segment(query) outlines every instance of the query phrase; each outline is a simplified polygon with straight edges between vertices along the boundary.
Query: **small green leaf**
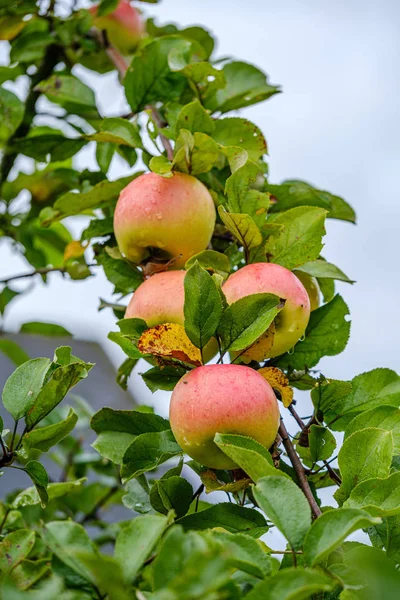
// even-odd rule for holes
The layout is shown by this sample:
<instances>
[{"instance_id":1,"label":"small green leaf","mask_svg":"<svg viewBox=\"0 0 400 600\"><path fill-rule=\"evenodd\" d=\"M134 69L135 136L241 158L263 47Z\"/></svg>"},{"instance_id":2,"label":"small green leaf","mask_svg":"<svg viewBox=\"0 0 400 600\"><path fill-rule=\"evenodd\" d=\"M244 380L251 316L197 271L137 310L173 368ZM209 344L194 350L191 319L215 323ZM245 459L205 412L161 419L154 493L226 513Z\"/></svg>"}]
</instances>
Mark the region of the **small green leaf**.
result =
<instances>
[{"instance_id":1,"label":"small green leaf","mask_svg":"<svg viewBox=\"0 0 400 600\"><path fill-rule=\"evenodd\" d=\"M86 145L87 141L80 138L69 138L56 132L50 132L41 134L32 130L28 136L24 138L18 138L13 143L13 150L17 152L41 162L47 162L49 154L52 161L63 161L75 155Z\"/></svg>"},{"instance_id":2,"label":"small green leaf","mask_svg":"<svg viewBox=\"0 0 400 600\"><path fill-rule=\"evenodd\" d=\"M316 462L329 459L333 453L336 447L336 441L334 436L327 428L317 425L312 425L309 434L309 440L310 456L312 461Z\"/></svg>"},{"instance_id":3,"label":"small green leaf","mask_svg":"<svg viewBox=\"0 0 400 600\"><path fill-rule=\"evenodd\" d=\"M234 568L259 578L263 579L271 575L272 567L272 562L271 557L267 554L259 543L248 535L240 533L235 534L227 533L220 531L209 532L212 538L222 543L224 551L229 554L229 561Z\"/></svg>"},{"instance_id":4,"label":"small green leaf","mask_svg":"<svg viewBox=\"0 0 400 600\"><path fill-rule=\"evenodd\" d=\"M337 585L334 580L324 575L319 571L311 569L305 569L301 567L292 567L283 569L268 579L257 584L250 593L246 595L246 600L278 600L304 600L320 593L329 592Z\"/></svg>"},{"instance_id":5,"label":"small green leaf","mask_svg":"<svg viewBox=\"0 0 400 600\"><path fill-rule=\"evenodd\" d=\"M217 333L221 340L221 348L222 354L228 351L238 351L246 349L250 346L265 332L284 305L284 301L281 301L276 295L260 293L247 296L233 303L227 307L223 314L218 327Z\"/></svg>"},{"instance_id":6,"label":"small green leaf","mask_svg":"<svg viewBox=\"0 0 400 600\"><path fill-rule=\"evenodd\" d=\"M159 432L145 433L136 437L127 449L123 457L121 472L121 477L126 481L141 474L154 469L167 460L183 452L175 440L171 430L167 430Z\"/></svg>"},{"instance_id":7,"label":"small green leaf","mask_svg":"<svg viewBox=\"0 0 400 600\"><path fill-rule=\"evenodd\" d=\"M286 368L299 369L310 368L316 365L323 356L333 356L342 352L346 347L350 332L350 322L345 319L349 312L348 308L340 295L336 295L332 301L312 312L310 318L306 331L304 341L297 343L293 353L284 355L277 360L276 365L280 368Z\"/></svg>"},{"instance_id":8,"label":"small green leaf","mask_svg":"<svg viewBox=\"0 0 400 600\"><path fill-rule=\"evenodd\" d=\"M57 423L33 430L25 435L23 439L24 446L28 449L37 449L45 452L55 445L70 433L74 428L79 418L71 408L66 419Z\"/></svg>"},{"instance_id":9,"label":"small green leaf","mask_svg":"<svg viewBox=\"0 0 400 600\"><path fill-rule=\"evenodd\" d=\"M27 529L21 529L7 535L0 543L0 569L3 574L8 574L30 554L35 542L35 532Z\"/></svg>"},{"instance_id":10,"label":"small green leaf","mask_svg":"<svg viewBox=\"0 0 400 600\"><path fill-rule=\"evenodd\" d=\"M255 440L241 435L231 434L221 434L217 433L214 440L217 446L230 458L255 482L263 477L271 475L276 476L286 476L283 472L278 470L274 467L271 455L264 447Z\"/></svg>"},{"instance_id":11,"label":"small green leaf","mask_svg":"<svg viewBox=\"0 0 400 600\"><path fill-rule=\"evenodd\" d=\"M51 364L51 360L47 358L37 358L25 362L17 368L7 380L3 390L2 400L4 407L8 410L15 420L18 420L25 416L35 402L42 388L46 374Z\"/></svg>"},{"instance_id":12,"label":"small green leaf","mask_svg":"<svg viewBox=\"0 0 400 600\"><path fill-rule=\"evenodd\" d=\"M49 479L46 471L42 464L37 461L33 460L27 463L23 469L29 476L32 480L35 486L40 499L41 505L44 509L48 501L48 497L47 488L49 481Z\"/></svg>"},{"instance_id":13,"label":"small green leaf","mask_svg":"<svg viewBox=\"0 0 400 600\"><path fill-rule=\"evenodd\" d=\"M182 172L194 175L205 173L209 171L218 163L220 151L215 141L209 136L203 133L196 132L192 135L187 129L181 129L175 145L174 154L174 159L172 165Z\"/></svg>"},{"instance_id":14,"label":"small green leaf","mask_svg":"<svg viewBox=\"0 0 400 600\"><path fill-rule=\"evenodd\" d=\"M250 121L246 119L238 117L230 117L232 118L217 119L215 122L215 128L211 135L217 142L224 146L237 146L247 151L250 160L255 161L267 152L267 143L260 129Z\"/></svg>"},{"instance_id":15,"label":"small green leaf","mask_svg":"<svg viewBox=\"0 0 400 600\"><path fill-rule=\"evenodd\" d=\"M285 477L269 476L259 480L253 491L255 497L258 504L268 517L285 537L293 549L297 550L301 548L306 534L311 524L311 510L307 500L302 492L293 481Z\"/></svg>"},{"instance_id":16,"label":"small green leaf","mask_svg":"<svg viewBox=\"0 0 400 600\"><path fill-rule=\"evenodd\" d=\"M55 483L49 483L46 489L48 497L48 503L52 500L69 494L82 485L86 480L86 478L82 478L74 481ZM36 487L30 487L18 494L12 502L12 507L16 509L41 503L41 500Z\"/></svg>"},{"instance_id":17,"label":"small green leaf","mask_svg":"<svg viewBox=\"0 0 400 600\"><path fill-rule=\"evenodd\" d=\"M231 62L224 65L222 71L226 81L225 87L216 91L215 95L207 101L206 108L224 113L239 109L265 100L269 98L280 91L279 87L269 85L265 74L253 65L243 62Z\"/></svg>"},{"instance_id":18,"label":"small green leaf","mask_svg":"<svg viewBox=\"0 0 400 600\"><path fill-rule=\"evenodd\" d=\"M214 334L219 324L223 309L220 295L213 279L207 271L196 261L186 274L184 280L185 299L184 304L185 330L192 343L198 348L203 349Z\"/></svg>"},{"instance_id":19,"label":"small green leaf","mask_svg":"<svg viewBox=\"0 0 400 600\"><path fill-rule=\"evenodd\" d=\"M35 87L35 91L41 92L51 101L61 105L68 111L89 118L96 119L100 118L97 111L95 95L93 90L76 77L72 75L63 75L58 73L50 76L48 79L41 82Z\"/></svg>"},{"instance_id":20,"label":"small green leaf","mask_svg":"<svg viewBox=\"0 0 400 600\"><path fill-rule=\"evenodd\" d=\"M81 241L85 241L92 238L108 236L113 233L113 220L110 216L102 219L92 219L89 224L87 228L83 231L81 237Z\"/></svg>"},{"instance_id":21,"label":"small green leaf","mask_svg":"<svg viewBox=\"0 0 400 600\"><path fill-rule=\"evenodd\" d=\"M120 410L104 407L94 414L91 420L91 428L98 434L105 431L125 432L137 436L143 433L166 431L170 428L169 422L165 419L156 414L134 410L129 411L125 410Z\"/></svg>"},{"instance_id":22,"label":"small green leaf","mask_svg":"<svg viewBox=\"0 0 400 600\"><path fill-rule=\"evenodd\" d=\"M339 489L334 494L335 498L340 506L350 496L351 492L360 482L373 478L386 478L389 474L393 452L393 440L391 432L375 428L367 428L354 433L345 441L338 454L338 462L340 471L342 478L342 483Z\"/></svg>"},{"instance_id":23,"label":"small green leaf","mask_svg":"<svg viewBox=\"0 0 400 600\"><path fill-rule=\"evenodd\" d=\"M182 129L186 129L191 133L200 132L208 135L212 135L215 127L214 121L206 110L202 106L198 100L195 100L187 104L182 108L178 115L175 127L177 134Z\"/></svg>"},{"instance_id":24,"label":"small green leaf","mask_svg":"<svg viewBox=\"0 0 400 600\"><path fill-rule=\"evenodd\" d=\"M10 91L0 86L0 146L6 142L11 135L13 135L23 119L24 111L24 105L16 95Z\"/></svg>"},{"instance_id":25,"label":"small green leaf","mask_svg":"<svg viewBox=\"0 0 400 600\"><path fill-rule=\"evenodd\" d=\"M244 532L253 537L257 538L268 531L268 527L264 516L259 512L253 509L244 507L231 503L219 503L199 512L187 515L179 520L178 523L183 526L185 530L199 530L212 529L216 527L221 527L232 533Z\"/></svg>"},{"instance_id":26,"label":"small green leaf","mask_svg":"<svg viewBox=\"0 0 400 600\"><path fill-rule=\"evenodd\" d=\"M126 582L132 582L138 573L142 565L158 541L168 525L168 518L160 515L143 515L136 518L124 525L116 538L115 551L115 558L121 567L124 578Z\"/></svg>"},{"instance_id":27,"label":"small green leaf","mask_svg":"<svg viewBox=\"0 0 400 600\"><path fill-rule=\"evenodd\" d=\"M150 503L148 485L147 481L144 475L134 479L132 479L126 483L125 488L127 493L122 497L122 502L125 507L141 514L145 514L151 511L152 507Z\"/></svg>"},{"instance_id":28,"label":"small green leaf","mask_svg":"<svg viewBox=\"0 0 400 600\"><path fill-rule=\"evenodd\" d=\"M152 393L156 392L158 390L172 391L181 377L185 374L186 370L180 367L167 366L162 368L155 367L140 375Z\"/></svg>"},{"instance_id":29,"label":"small green leaf","mask_svg":"<svg viewBox=\"0 0 400 600\"><path fill-rule=\"evenodd\" d=\"M118 145L128 146L132 148L143 148L142 142L138 128L132 123L126 119L115 117L110 117L104 119L97 124L98 132L89 135L85 135L86 139L96 141L102 143L110 143Z\"/></svg>"},{"instance_id":30,"label":"small green leaf","mask_svg":"<svg viewBox=\"0 0 400 600\"><path fill-rule=\"evenodd\" d=\"M246 257L249 258L250 251L253 250L261 245L263 240L261 232L252 218L249 214L229 213L225 210L223 206L219 206L218 209L219 215L224 224L228 229L245 249Z\"/></svg>"},{"instance_id":31,"label":"small green leaf","mask_svg":"<svg viewBox=\"0 0 400 600\"><path fill-rule=\"evenodd\" d=\"M16 291L15 291L10 288L6 286L1 290L0 295L0 315L4 315L7 305L16 297L21 293Z\"/></svg>"},{"instance_id":32,"label":"small green leaf","mask_svg":"<svg viewBox=\"0 0 400 600\"><path fill-rule=\"evenodd\" d=\"M56 324L44 322L36 322L28 322L21 325L20 329L20 333L36 334L40 335L49 336L72 336L72 334L66 329L63 326Z\"/></svg>"},{"instance_id":33,"label":"small green leaf","mask_svg":"<svg viewBox=\"0 0 400 600\"><path fill-rule=\"evenodd\" d=\"M163 478L155 482L150 492L150 501L153 508L158 512L167 515L173 509L177 518L183 517L188 511L193 498L193 488L187 480L179 476L172 476L166 479Z\"/></svg>"},{"instance_id":34,"label":"small green leaf","mask_svg":"<svg viewBox=\"0 0 400 600\"><path fill-rule=\"evenodd\" d=\"M280 214L273 218L272 223L275 225L284 226L276 233L272 233L267 240L265 247L265 251L269 261L283 266L291 270L297 268L306 263L317 259L323 246L322 242L322 238L325 234L325 219L327 214L325 210L317 207L305 207L300 207L291 209Z\"/></svg>"},{"instance_id":35,"label":"small green leaf","mask_svg":"<svg viewBox=\"0 0 400 600\"><path fill-rule=\"evenodd\" d=\"M121 293L125 295L136 290L143 281L143 275L141 271L132 265L122 257L118 259L113 258L106 249L96 254L96 261L103 267L106 277L114 286L114 293Z\"/></svg>"},{"instance_id":36,"label":"small green leaf","mask_svg":"<svg viewBox=\"0 0 400 600\"><path fill-rule=\"evenodd\" d=\"M354 281L349 279L339 268L334 265L323 260L316 260L304 264L297 269L301 271L307 273L312 276L317 278L332 279L343 281L349 283L354 283Z\"/></svg>"},{"instance_id":37,"label":"small green leaf","mask_svg":"<svg viewBox=\"0 0 400 600\"><path fill-rule=\"evenodd\" d=\"M376 516L389 517L400 513L400 472L395 472L385 479L379 478L368 479L358 484L352 491L349 497L344 504L345 507L363 509Z\"/></svg>"},{"instance_id":38,"label":"small green leaf","mask_svg":"<svg viewBox=\"0 0 400 600\"><path fill-rule=\"evenodd\" d=\"M185 269L188 270L197 262L206 270L210 270L226 278L231 271L231 267L229 257L221 253L214 250L205 250L195 255L188 260L185 265Z\"/></svg>"}]
</instances>

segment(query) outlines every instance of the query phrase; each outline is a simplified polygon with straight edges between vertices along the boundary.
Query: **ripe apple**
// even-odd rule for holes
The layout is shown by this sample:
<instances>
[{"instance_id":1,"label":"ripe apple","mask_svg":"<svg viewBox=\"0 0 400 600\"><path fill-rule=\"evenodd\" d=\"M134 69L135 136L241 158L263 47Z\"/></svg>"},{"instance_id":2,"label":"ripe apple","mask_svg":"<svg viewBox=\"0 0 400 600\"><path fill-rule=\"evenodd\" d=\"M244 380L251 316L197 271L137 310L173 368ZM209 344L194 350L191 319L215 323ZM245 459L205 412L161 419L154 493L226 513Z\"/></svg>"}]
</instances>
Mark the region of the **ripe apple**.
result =
<instances>
[{"instance_id":1,"label":"ripe apple","mask_svg":"<svg viewBox=\"0 0 400 600\"><path fill-rule=\"evenodd\" d=\"M297 270L293 270L294 273L304 286L309 296L310 302L310 310L313 311L320 306L320 290L317 279L307 273Z\"/></svg>"},{"instance_id":2,"label":"ripe apple","mask_svg":"<svg viewBox=\"0 0 400 600\"><path fill-rule=\"evenodd\" d=\"M252 359L260 361L268 358L277 356L291 349L305 332L310 317L310 300L306 290L298 278L289 270L279 265L271 263L256 263L245 266L229 276L222 288L228 303L230 304L248 295L260 293L270 293L286 300L285 305L275 319L275 333L272 347L265 351L261 342L259 346L259 355L257 355L257 346L253 347L252 351L241 353L241 358L244 362L248 362Z\"/></svg>"},{"instance_id":3,"label":"ripe apple","mask_svg":"<svg viewBox=\"0 0 400 600\"><path fill-rule=\"evenodd\" d=\"M210 241L215 226L215 207L212 197L204 184L194 177L181 173L174 173L171 178L166 178L154 173L148 173L136 178L122 190L114 213L114 230L120 251L132 262L139 263L148 257L154 255L155 249L160 249L166 258L175 258L172 268L181 269L190 257L206 249Z\"/></svg>"},{"instance_id":4,"label":"ripe apple","mask_svg":"<svg viewBox=\"0 0 400 600\"><path fill-rule=\"evenodd\" d=\"M98 5L92 6L89 10L92 14L94 18L93 23L97 29L106 31L109 42L119 50L123 54L127 55L132 53L136 48L140 39L143 35L144 31L144 25L137 10L132 6L128 0L120 0L116 8L113 12L103 16L97 16Z\"/></svg>"},{"instance_id":5,"label":"ripe apple","mask_svg":"<svg viewBox=\"0 0 400 600\"><path fill-rule=\"evenodd\" d=\"M219 449L213 440L216 433L224 433L239 434L253 438L267 448L273 444L279 427L279 410L277 400L269 383L256 371L246 366L227 364L225 365L209 365L196 368L183 376L174 389L170 405L170 421L172 430L178 443L189 456L205 466L217 469L232 469L238 466Z\"/></svg>"},{"instance_id":6,"label":"ripe apple","mask_svg":"<svg viewBox=\"0 0 400 600\"><path fill-rule=\"evenodd\" d=\"M124 318L140 318L144 320L149 327L165 323L175 323L184 326L184 279L187 272L183 270L177 271L168 271L155 274L141 284L134 294L128 305ZM212 359L218 351L217 340L213 337L206 345L203 350L203 357L205 363Z\"/></svg>"}]
</instances>

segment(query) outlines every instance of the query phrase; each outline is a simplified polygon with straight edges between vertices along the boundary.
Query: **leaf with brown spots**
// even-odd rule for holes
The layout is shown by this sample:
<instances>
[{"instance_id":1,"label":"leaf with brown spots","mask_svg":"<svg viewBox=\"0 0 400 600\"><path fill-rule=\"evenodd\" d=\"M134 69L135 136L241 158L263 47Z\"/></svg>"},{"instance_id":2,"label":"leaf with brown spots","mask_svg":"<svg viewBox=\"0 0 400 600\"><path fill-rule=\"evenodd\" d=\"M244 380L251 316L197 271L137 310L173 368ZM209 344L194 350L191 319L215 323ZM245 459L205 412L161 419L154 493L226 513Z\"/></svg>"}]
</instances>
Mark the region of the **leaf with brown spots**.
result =
<instances>
[{"instance_id":1,"label":"leaf with brown spots","mask_svg":"<svg viewBox=\"0 0 400 600\"><path fill-rule=\"evenodd\" d=\"M282 402L286 408L290 406L293 400L293 389L290 387L288 378L286 376L279 368L275 367L265 367L258 370L258 373L262 375L270 384L272 388L276 389L281 394Z\"/></svg>"},{"instance_id":2,"label":"leaf with brown spots","mask_svg":"<svg viewBox=\"0 0 400 600\"><path fill-rule=\"evenodd\" d=\"M160 365L171 364L171 362L178 362L198 367L202 365L201 353L199 349L194 346L187 336L183 326L175 323L165 323L147 329L141 336L138 343L138 349L143 354L151 354L156 358Z\"/></svg>"},{"instance_id":3,"label":"leaf with brown spots","mask_svg":"<svg viewBox=\"0 0 400 600\"><path fill-rule=\"evenodd\" d=\"M205 487L206 494L208 494L214 491L221 491L235 493L245 489L251 484L252 480L249 478L245 478L229 483L225 483L218 481L216 473L212 470L208 470L200 472L200 478Z\"/></svg>"}]
</instances>

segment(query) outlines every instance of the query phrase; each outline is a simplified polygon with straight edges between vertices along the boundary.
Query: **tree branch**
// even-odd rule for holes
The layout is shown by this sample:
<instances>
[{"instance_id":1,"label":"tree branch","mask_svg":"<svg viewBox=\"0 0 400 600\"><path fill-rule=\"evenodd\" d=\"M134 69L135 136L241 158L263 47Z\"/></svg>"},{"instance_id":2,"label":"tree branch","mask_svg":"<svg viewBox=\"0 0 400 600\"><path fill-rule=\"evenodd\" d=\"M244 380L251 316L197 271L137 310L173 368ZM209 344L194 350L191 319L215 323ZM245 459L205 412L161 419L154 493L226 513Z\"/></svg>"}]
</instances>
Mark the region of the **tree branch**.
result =
<instances>
[{"instance_id":1,"label":"tree branch","mask_svg":"<svg viewBox=\"0 0 400 600\"><path fill-rule=\"evenodd\" d=\"M311 508L314 519L315 518L319 517L322 513L313 495L307 479L305 473L304 469L290 439L282 418L280 421L279 431L282 441L289 458L298 478L299 484Z\"/></svg>"},{"instance_id":2,"label":"tree branch","mask_svg":"<svg viewBox=\"0 0 400 600\"><path fill-rule=\"evenodd\" d=\"M8 277L0 280L0 284L4 284L6 285L10 282L16 280L33 277L36 275L46 275L53 272L58 272L62 274L67 273L67 267L42 267L35 270L29 273L20 274L13 276ZM86 266L91 267L89 268L100 266L96 264L91 264Z\"/></svg>"}]
</instances>

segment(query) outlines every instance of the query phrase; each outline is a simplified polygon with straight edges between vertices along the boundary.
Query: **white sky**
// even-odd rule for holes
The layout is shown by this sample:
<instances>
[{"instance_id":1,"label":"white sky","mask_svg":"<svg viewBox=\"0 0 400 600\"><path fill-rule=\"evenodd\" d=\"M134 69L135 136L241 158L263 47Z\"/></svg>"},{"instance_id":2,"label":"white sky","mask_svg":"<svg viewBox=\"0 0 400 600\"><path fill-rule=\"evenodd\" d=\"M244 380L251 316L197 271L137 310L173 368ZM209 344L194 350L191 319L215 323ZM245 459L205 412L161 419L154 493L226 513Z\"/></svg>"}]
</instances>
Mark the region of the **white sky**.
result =
<instances>
[{"instance_id":1,"label":"white sky","mask_svg":"<svg viewBox=\"0 0 400 600\"><path fill-rule=\"evenodd\" d=\"M155 15L159 22L176 21L183 25L202 24L214 31L218 39L218 56L230 55L255 64L269 74L271 82L281 84L284 93L262 104L245 110L242 114L257 123L265 133L269 145L271 182L279 182L286 178L300 178L342 196L355 207L358 217L358 225L329 221L324 256L358 282L353 287L342 283L337 286L349 305L352 317L351 337L346 351L337 357L325 359L320 363L326 376L345 379L378 366L399 368L400 319L398 309L400 297L399 256L399 236L400 210L398 176L400 149L399 59L400 55L400 3L395 0L335 0L287 0L280 2L269 0L203 0L196 2L181 0L166 0L158 6L141 4L147 13ZM104 345L116 366L124 359L118 348L106 339L107 333L115 327L111 311L96 312L100 296L111 300L111 286L100 273L95 278L82 282L70 282L52 274L47 287L39 282L32 291L14 302L6 316L4 329L16 331L24 321L44 320L61 323L79 338L94 339ZM82 70L78 72L95 90L104 115L118 114L125 109L113 76L94 76ZM1 243L0 277L29 270L29 266ZM150 395L138 376L132 382L135 396L141 402L149 400ZM84 150L78 164L93 166L92 152ZM158 397L157 406L166 414L168 401L163 394ZM113 164L112 177L127 174ZM0 51L0 59L4 62L6 55L4 47ZM78 232L82 222L73 228Z\"/></svg>"}]
</instances>

